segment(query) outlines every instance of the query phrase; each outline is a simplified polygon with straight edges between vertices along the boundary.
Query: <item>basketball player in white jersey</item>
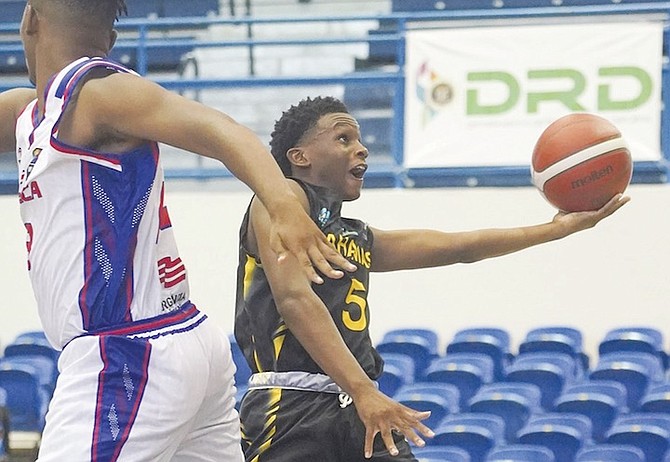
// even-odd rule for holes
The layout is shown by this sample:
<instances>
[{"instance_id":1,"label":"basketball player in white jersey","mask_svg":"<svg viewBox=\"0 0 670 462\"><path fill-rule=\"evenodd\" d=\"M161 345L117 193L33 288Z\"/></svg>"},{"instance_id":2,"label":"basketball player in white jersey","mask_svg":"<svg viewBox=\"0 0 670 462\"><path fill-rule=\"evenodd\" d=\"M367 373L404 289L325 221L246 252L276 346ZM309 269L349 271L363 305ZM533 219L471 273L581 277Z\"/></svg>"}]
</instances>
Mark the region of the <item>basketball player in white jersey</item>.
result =
<instances>
[{"instance_id":1,"label":"basketball player in white jersey","mask_svg":"<svg viewBox=\"0 0 670 462\"><path fill-rule=\"evenodd\" d=\"M282 262L290 254L300 259L305 278L321 283L320 273L333 279L343 275L335 266L353 271L355 267L334 251L292 193L273 159L252 132L222 114L169 92L104 57L115 42L115 16L126 9L123 0L28 0L20 27L30 76L37 89L14 89L0 95L0 153L15 149L19 167L19 207L27 233L28 267L42 324L51 343L62 352L59 363L60 376L47 416L39 457L39 462L120 461L136 462L183 461L241 461L239 422L234 406L233 367L227 338L190 300L186 269L177 251L164 198L164 188L157 141L220 160L258 195L272 215L274 244Z\"/></svg>"}]
</instances>

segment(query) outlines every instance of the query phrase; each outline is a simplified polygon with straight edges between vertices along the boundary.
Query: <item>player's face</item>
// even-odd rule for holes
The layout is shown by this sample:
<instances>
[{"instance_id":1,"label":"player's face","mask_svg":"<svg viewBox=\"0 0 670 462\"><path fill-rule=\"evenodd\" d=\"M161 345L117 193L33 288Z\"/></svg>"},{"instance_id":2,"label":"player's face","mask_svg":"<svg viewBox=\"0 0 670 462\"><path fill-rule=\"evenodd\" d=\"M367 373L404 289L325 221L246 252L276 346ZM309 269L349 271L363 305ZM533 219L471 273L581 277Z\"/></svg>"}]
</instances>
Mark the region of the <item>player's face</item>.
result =
<instances>
[{"instance_id":1,"label":"player's face","mask_svg":"<svg viewBox=\"0 0 670 462\"><path fill-rule=\"evenodd\" d=\"M367 169L367 163L368 151L362 143L359 125L353 117L346 113L333 113L322 116L302 147L309 164L307 181L317 185L327 187L340 195L343 200L348 201L357 199L360 195L364 175Z\"/></svg>"}]
</instances>

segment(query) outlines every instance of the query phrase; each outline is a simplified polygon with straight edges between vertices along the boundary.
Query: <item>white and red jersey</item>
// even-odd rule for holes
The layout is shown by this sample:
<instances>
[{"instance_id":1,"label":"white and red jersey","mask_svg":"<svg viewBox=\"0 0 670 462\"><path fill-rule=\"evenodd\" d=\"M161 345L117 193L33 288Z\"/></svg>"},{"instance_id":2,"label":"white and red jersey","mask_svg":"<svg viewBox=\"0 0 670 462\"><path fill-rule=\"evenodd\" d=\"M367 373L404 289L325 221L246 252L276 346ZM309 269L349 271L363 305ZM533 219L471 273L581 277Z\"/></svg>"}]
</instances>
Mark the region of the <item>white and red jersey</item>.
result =
<instances>
[{"instance_id":1,"label":"white and red jersey","mask_svg":"<svg viewBox=\"0 0 670 462\"><path fill-rule=\"evenodd\" d=\"M55 76L47 89L44 115L40 118L36 100L29 104L18 119L16 127L20 212L27 231L28 266L42 324L48 338L55 347L61 348L76 336L157 316L179 308L189 302L189 291L185 268L179 257L167 211L163 203L163 176L157 143L149 142L130 152L115 154L95 151L65 144L58 139L59 122L75 88L90 70L102 68L115 72L133 72L120 65L100 58L82 58L72 63Z\"/></svg>"}]
</instances>

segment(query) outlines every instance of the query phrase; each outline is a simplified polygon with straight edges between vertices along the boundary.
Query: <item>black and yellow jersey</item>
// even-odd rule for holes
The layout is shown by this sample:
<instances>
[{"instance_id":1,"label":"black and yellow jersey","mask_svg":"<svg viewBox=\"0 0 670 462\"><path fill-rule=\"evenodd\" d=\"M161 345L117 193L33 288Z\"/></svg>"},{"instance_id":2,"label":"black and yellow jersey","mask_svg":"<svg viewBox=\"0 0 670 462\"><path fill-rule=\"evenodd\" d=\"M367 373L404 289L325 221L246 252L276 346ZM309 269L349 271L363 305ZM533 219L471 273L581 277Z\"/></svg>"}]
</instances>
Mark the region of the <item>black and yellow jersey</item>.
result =
<instances>
[{"instance_id":1,"label":"black and yellow jersey","mask_svg":"<svg viewBox=\"0 0 670 462\"><path fill-rule=\"evenodd\" d=\"M367 224L357 219L343 218L340 214L342 202L333 198L327 189L296 180L306 192L310 206L310 216L340 253L357 266L357 270L352 273L346 272L342 279L323 278L325 282L320 285L314 284L313 289L327 307L343 339L366 373L373 381L381 373L383 362L373 346L369 334L369 309L367 301L368 284L372 255L373 235ZM235 324L235 336L253 372L278 372L301 371L312 373L324 373L288 329L278 312L272 296L269 284L258 256L250 253L246 247L249 213L247 208L240 230L239 265L237 275L237 290Z\"/></svg>"}]
</instances>

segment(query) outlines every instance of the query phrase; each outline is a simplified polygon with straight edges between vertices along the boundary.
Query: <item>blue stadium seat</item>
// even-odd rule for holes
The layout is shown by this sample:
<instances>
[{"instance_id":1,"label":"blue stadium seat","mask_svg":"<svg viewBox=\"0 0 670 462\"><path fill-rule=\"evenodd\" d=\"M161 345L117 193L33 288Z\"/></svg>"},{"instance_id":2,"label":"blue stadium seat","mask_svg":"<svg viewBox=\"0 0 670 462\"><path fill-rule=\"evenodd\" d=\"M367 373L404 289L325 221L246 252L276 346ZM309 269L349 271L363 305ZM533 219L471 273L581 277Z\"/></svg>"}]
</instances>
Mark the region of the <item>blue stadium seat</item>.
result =
<instances>
[{"instance_id":1,"label":"blue stadium seat","mask_svg":"<svg viewBox=\"0 0 670 462\"><path fill-rule=\"evenodd\" d=\"M154 72L177 70L181 64L184 56L193 51L194 47L187 43L179 43L177 40L169 42L160 41L160 43L151 41L160 39L150 39L147 41L146 60L147 70ZM110 53L109 58L124 65L125 66L135 70L139 70L138 44L136 40L119 40L114 46Z\"/></svg>"},{"instance_id":2,"label":"blue stadium seat","mask_svg":"<svg viewBox=\"0 0 670 462\"><path fill-rule=\"evenodd\" d=\"M460 397L460 409L467 409L469 400L482 385L493 381L494 364L492 359L487 355L475 353L449 353L446 356L434 359L426 370L422 380L433 382L440 382L453 384L459 389Z\"/></svg>"},{"instance_id":3,"label":"blue stadium seat","mask_svg":"<svg viewBox=\"0 0 670 462\"><path fill-rule=\"evenodd\" d=\"M190 0L186 2L182 0L163 0L163 16L177 18L183 17L206 16L219 16L219 0Z\"/></svg>"},{"instance_id":4,"label":"blue stadium seat","mask_svg":"<svg viewBox=\"0 0 670 462\"><path fill-rule=\"evenodd\" d=\"M615 351L600 356L596 365L590 373L590 380L613 380L619 382L627 388L627 406L630 411L636 410L642 397L647 391L650 386L662 383L663 379L663 372L661 362L657 356L650 353L631 351Z\"/></svg>"},{"instance_id":5,"label":"blue stadium seat","mask_svg":"<svg viewBox=\"0 0 670 462\"><path fill-rule=\"evenodd\" d=\"M0 364L0 387L7 392L7 407L9 411L11 431L22 431L40 433L44 427L44 419L48 403L48 399L39 384L38 374L33 367L26 365L16 365Z\"/></svg>"},{"instance_id":6,"label":"blue stadium seat","mask_svg":"<svg viewBox=\"0 0 670 462\"><path fill-rule=\"evenodd\" d=\"M526 425L518 433L518 442L522 444L529 444L545 446L553 452L557 462L573 462L576 454L580 449L591 442L591 421L581 414L563 413L545 413L532 416Z\"/></svg>"},{"instance_id":7,"label":"blue stadium seat","mask_svg":"<svg viewBox=\"0 0 670 462\"><path fill-rule=\"evenodd\" d=\"M344 86L343 101L349 111L353 113L359 110L380 109L391 109L395 90L393 86L389 84L363 84L349 83Z\"/></svg>"},{"instance_id":8,"label":"blue stadium seat","mask_svg":"<svg viewBox=\"0 0 670 462\"><path fill-rule=\"evenodd\" d=\"M644 412L661 412L670 414L670 382L666 382L661 384L650 387L643 397L641 399L639 405L639 411Z\"/></svg>"},{"instance_id":9,"label":"blue stadium seat","mask_svg":"<svg viewBox=\"0 0 670 462\"><path fill-rule=\"evenodd\" d=\"M0 23L18 23L21 21L22 17L26 4L26 0L0 0Z\"/></svg>"},{"instance_id":10,"label":"blue stadium seat","mask_svg":"<svg viewBox=\"0 0 670 462\"><path fill-rule=\"evenodd\" d=\"M505 437L508 443L515 441L517 432L526 422L532 414L542 411L540 403L541 393L539 387L533 384L518 382L497 382L483 385L469 401L469 412L483 412L498 415L504 419L506 428Z\"/></svg>"},{"instance_id":11,"label":"blue stadium seat","mask_svg":"<svg viewBox=\"0 0 670 462\"><path fill-rule=\"evenodd\" d=\"M561 0L561 6L577 6L600 5L615 5L641 3L654 3L659 0Z\"/></svg>"},{"instance_id":12,"label":"blue stadium seat","mask_svg":"<svg viewBox=\"0 0 670 462\"><path fill-rule=\"evenodd\" d=\"M517 355L513 363L506 368L504 380L509 381L531 383L537 385L542 393L541 405L546 412L553 409L554 403L563 390L565 386L575 382L575 367L576 360L568 354L555 352L531 352Z\"/></svg>"},{"instance_id":13,"label":"blue stadium seat","mask_svg":"<svg viewBox=\"0 0 670 462\"><path fill-rule=\"evenodd\" d=\"M430 428L435 428L443 418L451 414L459 413L459 392L457 387L451 384L432 382L418 382L400 387L393 397L398 402L413 409L420 411L431 411L431 416L422 422Z\"/></svg>"},{"instance_id":14,"label":"blue stadium seat","mask_svg":"<svg viewBox=\"0 0 670 462\"><path fill-rule=\"evenodd\" d=\"M371 116L359 115L357 118L360 128L363 143L371 154L390 154L392 147L392 116Z\"/></svg>"},{"instance_id":15,"label":"blue stadium seat","mask_svg":"<svg viewBox=\"0 0 670 462\"><path fill-rule=\"evenodd\" d=\"M627 411L626 402L626 388L618 382L614 381L601 380L599 381L589 381L578 383L568 386L555 402L555 410L559 412L565 412L578 413L584 415L590 419L593 427L592 435L595 442L603 442L605 434L619 414Z\"/></svg>"},{"instance_id":16,"label":"blue stadium seat","mask_svg":"<svg viewBox=\"0 0 670 462\"><path fill-rule=\"evenodd\" d=\"M17 336L12 343L36 343L49 344L48 340L44 331L40 330L33 331L26 331L19 334Z\"/></svg>"},{"instance_id":17,"label":"blue stadium seat","mask_svg":"<svg viewBox=\"0 0 670 462\"><path fill-rule=\"evenodd\" d=\"M437 356L439 352L439 336L437 332L431 329L425 328L399 328L387 331L382 338L382 341L389 340L395 341L404 337L405 336L419 336L425 339L427 345L430 353Z\"/></svg>"},{"instance_id":18,"label":"blue stadium seat","mask_svg":"<svg viewBox=\"0 0 670 462\"><path fill-rule=\"evenodd\" d=\"M421 448L413 448L412 451L419 462L471 462L468 452L463 449L455 447L428 446Z\"/></svg>"},{"instance_id":19,"label":"blue stadium seat","mask_svg":"<svg viewBox=\"0 0 670 462\"><path fill-rule=\"evenodd\" d=\"M604 444L601 444L581 449L576 456L575 462L645 462L645 456L642 450L634 446L628 445Z\"/></svg>"},{"instance_id":20,"label":"blue stadium seat","mask_svg":"<svg viewBox=\"0 0 670 462\"><path fill-rule=\"evenodd\" d=\"M487 454L495 446L504 442L505 423L503 419L497 415L481 413L460 413L447 416L435 430L435 437L427 443L432 446L442 445L459 447L467 451L472 462L484 462Z\"/></svg>"},{"instance_id":21,"label":"blue stadium seat","mask_svg":"<svg viewBox=\"0 0 670 462\"><path fill-rule=\"evenodd\" d=\"M129 18L155 18L163 16L163 0L125 0L127 8L127 13Z\"/></svg>"},{"instance_id":22,"label":"blue stadium seat","mask_svg":"<svg viewBox=\"0 0 670 462\"><path fill-rule=\"evenodd\" d=\"M670 447L670 415L661 413L633 413L619 416L606 435L606 443L617 444L631 445L636 447L643 451L647 462L654 461L662 461L664 456Z\"/></svg>"},{"instance_id":23,"label":"blue stadium seat","mask_svg":"<svg viewBox=\"0 0 670 462\"><path fill-rule=\"evenodd\" d=\"M392 11L397 12L437 11L459 9L485 9L494 8L495 0L392 0Z\"/></svg>"},{"instance_id":24,"label":"blue stadium seat","mask_svg":"<svg viewBox=\"0 0 670 462\"><path fill-rule=\"evenodd\" d=\"M16 356L6 356L0 359L0 364L5 366L11 368L15 365L26 365L34 368L37 375L38 382L40 386L44 391L50 400L55 388L58 375L57 363L46 357L39 355L18 355Z\"/></svg>"},{"instance_id":25,"label":"blue stadium seat","mask_svg":"<svg viewBox=\"0 0 670 462\"><path fill-rule=\"evenodd\" d=\"M415 375L414 370L414 360L410 355L399 353L379 353L384 361L383 371L377 379L379 390L388 396L393 396L402 385L413 383Z\"/></svg>"},{"instance_id":26,"label":"blue stadium seat","mask_svg":"<svg viewBox=\"0 0 670 462\"><path fill-rule=\"evenodd\" d=\"M4 74L27 74L27 69L25 61L25 57L21 43L12 43L2 42L2 49L0 49L0 71Z\"/></svg>"},{"instance_id":27,"label":"blue stadium seat","mask_svg":"<svg viewBox=\"0 0 670 462\"><path fill-rule=\"evenodd\" d=\"M176 42L163 42L152 45L150 38L147 49L146 60L147 70L153 72L162 72L178 70L184 56L193 51L193 46L186 44L180 44ZM22 46L18 42L10 44L4 43L0 53L0 72L11 74L26 73L25 57ZM110 59L134 70L139 70L138 53L138 46L136 40L119 40L109 54Z\"/></svg>"},{"instance_id":28,"label":"blue stadium seat","mask_svg":"<svg viewBox=\"0 0 670 462\"><path fill-rule=\"evenodd\" d=\"M427 337L422 333L408 333L399 332L395 333L387 333L375 347L379 353L396 353L405 354L413 358L415 367L414 371L415 377L420 377L433 358L437 356L437 351L432 339Z\"/></svg>"},{"instance_id":29,"label":"blue stadium seat","mask_svg":"<svg viewBox=\"0 0 670 462\"><path fill-rule=\"evenodd\" d=\"M0 388L0 462L5 462L9 448L9 434L10 430L9 411L7 407L7 393L4 388Z\"/></svg>"},{"instance_id":30,"label":"blue stadium seat","mask_svg":"<svg viewBox=\"0 0 670 462\"><path fill-rule=\"evenodd\" d=\"M599 354L601 355L613 352L622 351L637 351L650 353L658 356L662 364L664 369L668 369L668 356L664 350L664 340L662 332L658 329L649 327L635 327L631 326L614 329L607 332L604 339L599 343Z\"/></svg>"},{"instance_id":31,"label":"blue stadium seat","mask_svg":"<svg viewBox=\"0 0 670 462\"><path fill-rule=\"evenodd\" d=\"M219 4L218 0L190 0L186 2L178 0L126 0L127 9L129 18L158 18L162 17L175 18L205 16L214 16L219 14Z\"/></svg>"},{"instance_id":32,"label":"blue stadium seat","mask_svg":"<svg viewBox=\"0 0 670 462\"><path fill-rule=\"evenodd\" d=\"M484 9L519 8L525 8L546 7L554 5L550 0L392 0L392 11L397 12L441 11L446 10L461 10Z\"/></svg>"},{"instance_id":33,"label":"blue stadium seat","mask_svg":"<svg viewBox=\"0 0 670 462\"><path fill-rule=\"evenodd\" d=\"M42 341L30 341L25 339L18 343L11 343L6 346L4 352L4 356L8 357L28 355L33 355L42 356L55 362L57 362L60 355L59 351L54 349L50 344Z\"/></svg>"},{"instance_id":34,"label":"blue stadium seat","mask_svg":"<svg viewBox=\"0 0 670 462\"><path fill-rule=\"evenodd\" d=\"M508 332L502 328L476 327L472 328L463 329L455 333L453 340L447 345L446 353L457 353L464 352L485 354L491 357L494 363L494 374L495 380L503 380L505 367L509 364L513 356L510 351L510 337Z\"/></svg>"},{"instance_id":35,"label":"blue stadium seat","mask_svg":"<svg viewBox=\"0 0 670 462\"><path fill-rule=\"evenodd\" d=\"M372 29L368 31L368 35L374 39L369 41L368 50L368 61L371 63L375 63L380 65L396 63L397 57L397 42L391 38L387 40L383 38L375 39L373 38L377 35L392 34L396 32L394 24L391 28L382 26L376 29Z\"/></svg>"},{"instance_id":36,"label":"blue stadium seat","mask_svg":"<svg viewBox=\"0 0 670 462\"><path fill-rule=\"evenodd\" d=\"M30 334L19 336L11 343L5 347L2 362L20 363L27 364L34 367L38 373L39 382L41 386L50 398L53 393L58 375L58 360L60 356L60 352L52 347L45 337L38 334Z\"/></svg>"},{"instance_id":37,"label":"blue stadium seat","mask_svg":"<svg viewBox=\"0 0 670 462\"><path fill-rule=\"evenodd\" d=\"M485 462L555 462L555 458L553 452L549 449L543 446L537 445L512 444L505 446L497 447L490 451Z\"/></svg>"},{"instance_id":38,"label":"blue stadium seat","mask_svg":"<svg viewBox=\"0 0 670 462\"><path fill-rule=\"evenodd\" d=\"M527 332L525 339L519 344L519 353L542 351L550 351L566 353L571 355L577 359L583 372L589 370L589 357L583 350L583 337L581 331L576 328L568 326L546 326L533 329Z\"/></svg>"}]
</instances>

